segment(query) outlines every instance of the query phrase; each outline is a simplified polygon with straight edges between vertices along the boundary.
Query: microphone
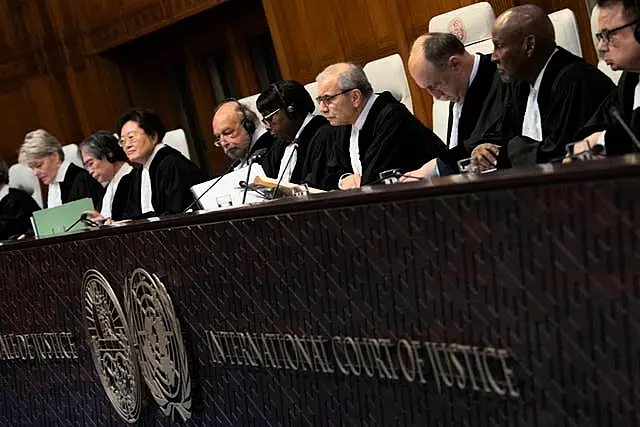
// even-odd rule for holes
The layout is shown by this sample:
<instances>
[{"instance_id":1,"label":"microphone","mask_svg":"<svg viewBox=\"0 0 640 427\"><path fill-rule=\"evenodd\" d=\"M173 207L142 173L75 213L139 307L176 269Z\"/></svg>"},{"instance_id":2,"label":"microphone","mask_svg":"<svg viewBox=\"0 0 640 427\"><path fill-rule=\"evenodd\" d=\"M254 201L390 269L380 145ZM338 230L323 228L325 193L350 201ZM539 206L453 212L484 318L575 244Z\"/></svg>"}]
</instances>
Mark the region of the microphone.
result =
<instances>
[{"instance_id":1,"label":"microphone","mask_svg":"<svg viewBox=\"0 0 640 427\"><path fill-rule=\"evenodd\" d=\"M202 197L212 189L219 181L236 167L239 163L238 161L235 161L211 184L208 188L189 205L183 212L184 213L188 212L188 211L196 205Z\"/></svg>"},{"instance_id":2,"label":"microphone","mask_svg":"<svg viewBox=\"0 0 640 427\"><path fill-rule=\"evenodd\" d=\"M271 198L272 200L276 198L278 193L279 188L284 177L284 175L290 164L292 160L294 154L298 148L298 143L294 142L293 144L293 148L281 175L272 194Z\"/></svg>"},{"instance_id":3,"label":"microphone","mask_svg":"<svg viewBox=\"0 0 640 427\"><path fill-rule=\"evenodd\" d=\"M249 183L252 166L254 162L261 160L267 151L267 148L257 150L247 159L248 167L246 179L245 183ZM242 205L244 205L246 200L247 194L249 187L250 186L246 185L243 192Z\"/></svg>"},{"instance_id":4,"label":"microphone","mask_svg":"<svg viewBox=\"0 0 640 427\"><path fill-rule=\"evenodd\" d=\"M640 142L632 131L626 123L622 117L617 107L612 105L609 110L609 111L614 117L622 127L626 133L631 139L635 146L635 151L640 150Z\"/></svg>"},{"instance_id":5,"label":"microphone","mask_svg":"<svg viewBox=\"0 0 640 427\"><path fill-rule=\"evenodd\" d=\"M415 179L419 181L424 180L424 177L413 176L402 173L399 168L384 170L379 173L379 179L376 180L366 185L370 186L378 184L382 182L386 184L390 184L397 183L399 178L406 177Z\"/></svg>"},{"instance_id":6,"label":"microphone","mask_svg":"<svg viewBox=\"0 0 640 427\"><path fill-rule=\"evenodd\" d=\"M78 223L82 222L86 225L93 227L97 227L100 225L99 224L93 221L88 218L89 216L87 212L81 214L79 218L70 226L68 228L64 230L65 233L68 232L75 227Z\"/></svg>"}]
</instances>

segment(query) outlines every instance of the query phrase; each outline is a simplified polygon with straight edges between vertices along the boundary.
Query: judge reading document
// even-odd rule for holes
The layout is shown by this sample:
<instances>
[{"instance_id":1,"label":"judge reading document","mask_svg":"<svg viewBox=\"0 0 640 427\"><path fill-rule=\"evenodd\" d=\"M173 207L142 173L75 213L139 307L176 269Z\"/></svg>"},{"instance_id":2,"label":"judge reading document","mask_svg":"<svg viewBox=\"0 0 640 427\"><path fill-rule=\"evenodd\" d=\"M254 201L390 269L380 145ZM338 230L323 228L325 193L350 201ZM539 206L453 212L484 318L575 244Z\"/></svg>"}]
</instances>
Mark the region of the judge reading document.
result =
<instances>
[{"instance_id":1,"label":"judge reading document","mask_svg":"<svg viewBox=\"0 0 640 427\"><path fill-rule=\"evenodd\" d=\"M419 169L407 173L400 181L406 182L416 179L412 177L423 177L458 173L457 161L468 158L470 154L466 149L464 143L471 135L476 126L480 114L491 89L496 72L496 67L489 55L475 54L468 53L461 41L454 34L444 33L429 33L420 37L414 42L408 62L408 69L416 84L430 93L435 99L449 101L449 121L447 131L447 150L436 159L431 160Z\"/></svg>"},{"instance_id":2,"label":"judge reading document","mask_svg":"<svg viewBox=\"0 0 640 427\"><path fill-rule=\"evenodd\" d=\"M289 80L272 84L266 90L262 92L257 100L257 108L262 116L265 127L275 136L276 140L262 162L263 169L267 177L296 184L306 183L312 187L323 188L325 165L319 164L319 157L317 153L323 147L314 147L319 141L316 135L332 130L326 118L320 115L314 115L315 105L308 91L298 82ZM321 144L326 146L324 138Z\"/></svg>"},{"instance_id":3,"label":"judge reading document","mask_svg":"<svg viewBox=\"0 0 640 427\"><path fill-rule=\"evenodd\" d=\"M556 45L553 25L548 17L538 6L524 5L509 9L496 19L492 33L494 48L492 59L496 63L501 79L509 84L512 89L507 101L486 106L484 113L498 117L493 126L482 128L476 127L474 134L467 142L467 148L472 150L472 160L482 168L529 166L562 158L566 152L566 145L574 140L575 136L594 113L602 101L614 89L611 80L594 66Z\"/></svg>"},{"instance_id":4,"label":"judge reading document","mask_svg":"<svg viewBox=\"0 0 640 427\"><path fill-rule=\"evenodd\" d=\"M91 212L92 220L101 220L111 219L116 221L124 219L124 212L129 199L132 177L132 166L127 163L127 158L117 139L110 131L98 131L85 139L79 146L83 163L93 178L103 184L107 185L100 212Z\"/></svg>"},{"instance_id":5,"label":"judge reading document","mask_svg":"<svg viewBox=\"0 0 640 427\"><path fill-rule=\"evenodd\" d=\"M584 156L597 145L602 148L601 154L609 156L629 153L640 150L639 146L625 130L616 115L629 127L636 139L640 129L640 29L638 25L640 17L638 2L626 0L601 0L597 2L600 9L597 38L599 50L604 54L604 60L612 69L624 71L616 89L608 97L578 136L585 139L574 146L572 158L583 159L592 156Z\"/></svg>"},{"instance_id":6,"label":"judge reading document","mask_svg":"<svg viewBox=\"0 0 640 427\"><path fill-rule=\"evenodd\" d=\"M195 164L185 157L178 151L166 145L161 142L165 134L165 128L158 114L149 109L139 108L124 113L119 120L120 138L120 143L130 162L140 165L132 171L132 184L129 201L123 216L128 219L132 219L180 213L192 203L193 199L190 191L190 187L206 180L205 174Z\"/></svg>"},{"instance_id":7,"label":"judge reading document","mask_svg":"<svg viewBox=\"0 0 640 427\"><path fill-rule=\"evenodd\" d=\"M445 146L432 130L426 127L401 103L388 92L376 94L362 69L356 65L345 63L340 63L329 66L317 76L320 111L328 120L332 126L339 126L334 143L339 146L344 139L349 139L348 152L345 157L349 160L353 173L342 177L339 184L340 189L357 188L361 186L374 183L379 180L379 173L391 169L399 169L404 172L416 169L445 151Z\"/></svg>"},{"instance_id":8,"label":"judge reading document","mask_svg":"<svg viewBox=\"0 0 640 427\"><path fill-rule=\"evenodd\" d=\"M34 212L40 209L38 205L32 197L22 190L11 188L9 186L9 178L8 167L4 160L0 158L0 241L5 240L30 232L31 228L30 218Z\"/></svg>"},{"instance_id":9,"label":"judge reading document","mask_svg":"<svg viewBox=\"0 0 640 427\"><path fill-rule=\"evenodd\" d=\"M19 162L27 165L39 179L42 183L48 186L48 193L46 207L51 208L73 201L85 198L91 198L96 209L100 209L105 189L87 171L65 159L62 146L56 137L44 130L38 129L27 134L19 152Z\"/></svg>"}]
</instances>

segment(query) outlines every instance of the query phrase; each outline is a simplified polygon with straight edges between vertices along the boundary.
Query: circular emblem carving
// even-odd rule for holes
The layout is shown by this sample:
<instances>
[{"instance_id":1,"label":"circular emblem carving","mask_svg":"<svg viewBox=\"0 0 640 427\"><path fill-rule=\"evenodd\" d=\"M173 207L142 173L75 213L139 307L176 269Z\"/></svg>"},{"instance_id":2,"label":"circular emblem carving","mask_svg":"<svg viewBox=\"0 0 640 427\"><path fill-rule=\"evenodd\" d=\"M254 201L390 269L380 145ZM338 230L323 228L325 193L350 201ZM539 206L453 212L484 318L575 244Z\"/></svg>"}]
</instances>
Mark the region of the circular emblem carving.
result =
<instances>
[{"instance_id":1,"label":"circular emblem carving","mask_svg":"<svg viewBox=\"0 0 640 427\"><path fill-rule=\"evenodd\" d=\"M467 38L466 32L463 21L460 18L456 17L449 22L448 27L448 32L454 35L464 44L466 41L466 36Z\"/></svg>"},{"instance_id":2,"label":"circular emblem carving","mask_svg":"<svg viewBox=\"0 0 640 427\"><path fill-rule=\"evenodd\" d=\"M164 285L158 278L142 269L137 269L133 273L125 288L125 304L129 315L134 339L138 349L138 356L142 375L152 395L166 416L172 415L176 410L185 421L191 416L191 386L187 360L179 323L176 317L173 305Z\"/></svg>"},{"instance_id":3,"label":"circular emblem carving","mask_svg":"<svg viewBox=\"0 0 640 427\"><path fill-rule=\"evenodd\" d=\"M129 327L125 316L112 288L102 274L94 270L88 270L83 277L82 296L85 325L89 338L88 342L97 372L106 393L113 406L122 419L129 423L135 423L139 417L141 406L141 386L137 360L132 349L132 342Z\"/></svg>"}]
</instances>

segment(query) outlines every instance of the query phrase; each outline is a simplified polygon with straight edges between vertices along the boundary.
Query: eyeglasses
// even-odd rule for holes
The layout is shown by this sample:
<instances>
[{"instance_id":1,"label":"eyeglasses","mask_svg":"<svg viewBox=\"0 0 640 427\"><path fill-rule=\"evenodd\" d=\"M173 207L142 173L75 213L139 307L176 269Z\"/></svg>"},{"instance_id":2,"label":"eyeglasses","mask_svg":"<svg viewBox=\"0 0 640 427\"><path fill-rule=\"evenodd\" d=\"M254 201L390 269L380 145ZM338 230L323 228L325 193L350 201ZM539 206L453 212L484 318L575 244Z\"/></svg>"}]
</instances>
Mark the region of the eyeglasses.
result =
<instances>
[{"instance_id":1,"label":"eyeglasses","mask_svg":"<svg viewBox=\"0 0 640 427\"><path fill-rule=\"evenodd\" d=\"M228 138L233 137L236 133L235 129L229 128L225 128L219 135L215 135L214 144L215 147L221 147L221 140L224 136L224 138Z\"/></svg>"},{"instance_id":2,"label":"eyeglasses","mask_svg":"<svg viewBox=\"0 0 640 427\"><path fill-rule=\"evenodd\" d=\"M600 32L595 34L596 39L600 42L604 43L608 45L611 41L611 37L617 32L630 26L638 24L640 21L640 19L637 19L631 22L609 30L604 30Z\"/></svg>"},{"instance_id":3,"label":"eyeglasses","mask_svg":"<svg viewBox=\"0 0 640 427\"><path fill-rule=\"evenodd\" d=\"M131 131L126 135L120 138L119 142L119 146L122 147L127 143L131 143L135 141L138 137L145 133L141 131Z\"/></svg>"},{"instance_id":4,"label":"eyeglasses","mask_svg":"<svg viewBox=\"0 0 640 427\"><path fill-rule=\"evenodd\" d=\"M318 96L316 99L319 105L324 103L327 104L337 97L345 94L356 89L357 88L350 88L352 89L347 89L333 95L328 95Z\"/></svg>"},{"instance_id":5,"label":"eyeglasses","mask_svg":"<svg viewBox=\"0 0 640 427\"><path fill-rule=\"evenodd\" d=\"M282 109L279 108L274 111L270 113L263 117L262 122L265 126L270 126L274 116Z\"/></svg>"}]
</instances>

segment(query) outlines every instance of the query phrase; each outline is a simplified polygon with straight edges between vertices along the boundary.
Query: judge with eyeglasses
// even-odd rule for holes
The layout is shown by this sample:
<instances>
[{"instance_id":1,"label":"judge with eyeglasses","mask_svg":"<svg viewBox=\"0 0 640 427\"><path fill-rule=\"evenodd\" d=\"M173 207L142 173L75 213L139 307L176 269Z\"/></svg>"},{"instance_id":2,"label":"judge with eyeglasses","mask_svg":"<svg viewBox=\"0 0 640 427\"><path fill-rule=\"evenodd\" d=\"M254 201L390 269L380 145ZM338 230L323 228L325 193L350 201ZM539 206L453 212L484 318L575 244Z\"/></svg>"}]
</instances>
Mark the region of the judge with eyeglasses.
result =
<instances>
[{"instance_id":1,"label":"judge with eyeglasses","mask_svg":"<svg viewBox=\"0 0 640 427\"><path fill-rule=\"evenodd\" d=\"M617 87L604 101L578 136L583 139L573 146L573 152L566 158L565 162L625 154L640 151L637 135L640 131L640 9L638 1L622 0L598 0L599 14L598 25L599 31L596 35L599 50L603 56L606 63L614 70L623 71Z\"/></svg>"},{"instance_id":2,"label":"judge with eyeglasses","mask_svg":"<svg viewBox=\"0 0 640 427\"><path fill-rule=\"evenodd\" d=\"M139 108L128 111L120 117L118 127L121 136L119 143L131 163L138 165L132 172L132 182L129 201L122 217L132 219L181 213L192 203L193 199L190 188L195 185L205 181L206 177L200 168L176 150L162 143L165 133L165 128L159 116L153 110Z\"/></svg>"}]
</instances>

